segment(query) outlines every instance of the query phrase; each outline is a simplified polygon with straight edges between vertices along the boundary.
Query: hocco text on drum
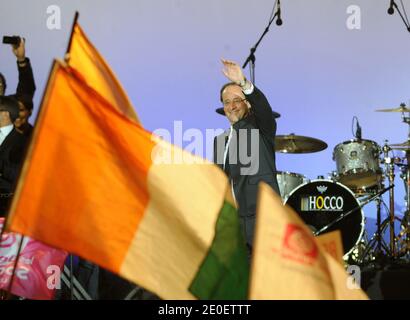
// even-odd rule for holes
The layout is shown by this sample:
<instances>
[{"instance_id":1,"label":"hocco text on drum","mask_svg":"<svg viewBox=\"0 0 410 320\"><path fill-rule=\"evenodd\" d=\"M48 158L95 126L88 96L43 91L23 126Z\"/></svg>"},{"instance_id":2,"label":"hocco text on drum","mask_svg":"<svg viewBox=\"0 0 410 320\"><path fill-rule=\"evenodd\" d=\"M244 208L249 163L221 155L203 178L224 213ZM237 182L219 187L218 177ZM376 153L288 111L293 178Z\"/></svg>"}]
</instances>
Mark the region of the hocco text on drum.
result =
<instances>
[{"instance_id":1,"label":"hocco text on drum","mask_svg":"<svg viewBox=\"0 0 410 320\"><path fill-rule=\"evenodd\" d=\"M364 215L357 199L352 191L340 183L322 179L324 180L314 180L311 182L300 185L290 193L285 203L294 209L306 224L315 232L330 224L343 215L353 210L350 214L346 216L325 231L325 233L340 229L341 233L345 256L351 252L361 239L364 231Z\"/></svg>"}]
</instances>

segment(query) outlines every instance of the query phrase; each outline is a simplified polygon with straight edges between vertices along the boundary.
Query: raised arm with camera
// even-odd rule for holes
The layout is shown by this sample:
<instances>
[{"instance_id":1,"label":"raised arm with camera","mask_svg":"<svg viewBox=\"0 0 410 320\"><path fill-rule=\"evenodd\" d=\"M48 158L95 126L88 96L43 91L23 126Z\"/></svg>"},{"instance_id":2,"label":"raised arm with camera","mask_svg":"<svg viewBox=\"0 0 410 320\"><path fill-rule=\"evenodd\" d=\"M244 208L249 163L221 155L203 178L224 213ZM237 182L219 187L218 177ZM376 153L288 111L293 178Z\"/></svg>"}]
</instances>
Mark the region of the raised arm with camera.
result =
<instances>
[{"instance_id":1,"label":"raised arm with camera","mask_svg":"<svg viewBox=\"0 0 410 320\"><path fill-rule=\"evenodd\" d=\"M31 134L33 127L28 121L33 109L33 99L36 88L33 72L29 58L26 57L25 43L25 39L18 36L9 37L5 36L2 43L11 45L13 54L16 56L18 69L19 79L16 92L13 96L19 101L19 116L14 124L18 132L28 136Z\"/></svg>"},{"instance_id":2,"label":"raised arm with camera","mask_svg":"<svg viewBox=\"0 0 410 320\"><path fill-rule=\"evenodd\" d=\"M16 92L16 96L26 96L33 99L35 91L36 90L34 77L30 61L26 56L25 47L25 38L19 38L21 39L18 44L12 44L12 50L17 59L19 78L18 84Z\"/></svg>"},{"instance_id":3,"label":"raised arm with camera","mask_svg":"<svg viewBox=\"0 0 410 320\"><path fill-rule=\"evenodd\" d=\"M24 95L32 99L36 90L33 72L29 58L26 57L25 46L25 39L18 36L8 37L10 36L3 36L3 44L8 44L12 46L12 51L17 59L17 63L19 75L19 80L16 92L16 96L20 96ZM3 90L0 95L5 95L6 86L5 79L3 79Z\"/></svg>"}]
</instances>

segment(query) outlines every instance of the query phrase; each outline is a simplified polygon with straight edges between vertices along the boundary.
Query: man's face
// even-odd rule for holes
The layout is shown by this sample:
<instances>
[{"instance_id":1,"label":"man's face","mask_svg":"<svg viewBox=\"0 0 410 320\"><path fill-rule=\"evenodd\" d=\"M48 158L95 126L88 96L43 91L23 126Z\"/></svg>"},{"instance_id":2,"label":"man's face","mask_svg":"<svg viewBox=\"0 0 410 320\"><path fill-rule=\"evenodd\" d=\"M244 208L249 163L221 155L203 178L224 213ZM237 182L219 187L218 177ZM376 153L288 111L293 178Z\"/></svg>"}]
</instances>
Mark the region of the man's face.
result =
<instances>
[{"instance_id":1,"label":"man's face","mask_svg":"<svg viewBox=\"0 0 410 320\"><path fill-rule=\"evenodd\" d=\"M4 110L0 108L0 123L3 125L7 125L11 124L10 116L9 112Z\"/></svg>"},{"instance_id":2,"label":"man's face","mask_svg":"<svg viewBox=\"0 0 410 320\"><path fill-rule=\"evenodd\" d=\"M17 128L19 128L23 126L28 123L28 118L30 117L31 113L24 105L23 103L19 101L18 103L19 105L19 116L16 120L14 124Z\"/></svg>"},{"instance_id":3,"label":"man's face","mask_svg":"<svg viewBox=\"0 0 410 320\"><path fill-rule=\"evenodd\" d=\"M243 93L241 88L236 85L230 85L226 87L222 93L222 97L224 108L225 114L229 120L232 125L237 122L246 116L248 112L249 106Z\"/></svg>"}]
</instances>

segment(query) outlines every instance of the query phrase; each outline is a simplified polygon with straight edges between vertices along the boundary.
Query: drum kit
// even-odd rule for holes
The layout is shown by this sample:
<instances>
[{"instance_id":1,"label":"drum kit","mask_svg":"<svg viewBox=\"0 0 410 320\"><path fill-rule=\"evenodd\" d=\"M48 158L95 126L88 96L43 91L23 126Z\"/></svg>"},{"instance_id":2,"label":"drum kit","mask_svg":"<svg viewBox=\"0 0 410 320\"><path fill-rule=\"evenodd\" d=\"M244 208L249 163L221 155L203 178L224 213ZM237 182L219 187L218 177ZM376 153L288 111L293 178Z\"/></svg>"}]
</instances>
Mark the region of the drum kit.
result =
<instances>
[{"instance_id":1,"label":"drum kit","mask_svg":"<svg viewBox=\"0 0 410 320\"><path fill-rule=\"evenodd\" d=\"M329 174L327 178L320 175L318 179L312 180L308 179L304 174L282 171L277 172L277 179L284 204L290 205L299 215L311 229L314 235L318 235L335 230L340 230L344 249L344 258L346 263L353 263L362 265L373 264L383 264L410 258L410 109L402 103L399 108L375 110L379 112L402 113L402 122L408 125L409 133L405 143L391 144L386 140L382 146L373 141L364 139L360 136L336 145L333 150L333 160L336 165L336 170ZM309 137L292 134L275 136L275 152L284 153L301 154L317 152L324 150L329 146L323 141ZM396 187L394 183L397 170L401 173L400 177L404 184L405 198L405 214L396 214L394 192ZM375 203L377 214L376 231L370 238L365 229L366 218L363 213L363 207L370 203ZM403 151L403 157L394 156L394 151ZM388 206L381 196L388 192ZM382 206L386 213L382 220Z\"/></svg>"}]
</instances>

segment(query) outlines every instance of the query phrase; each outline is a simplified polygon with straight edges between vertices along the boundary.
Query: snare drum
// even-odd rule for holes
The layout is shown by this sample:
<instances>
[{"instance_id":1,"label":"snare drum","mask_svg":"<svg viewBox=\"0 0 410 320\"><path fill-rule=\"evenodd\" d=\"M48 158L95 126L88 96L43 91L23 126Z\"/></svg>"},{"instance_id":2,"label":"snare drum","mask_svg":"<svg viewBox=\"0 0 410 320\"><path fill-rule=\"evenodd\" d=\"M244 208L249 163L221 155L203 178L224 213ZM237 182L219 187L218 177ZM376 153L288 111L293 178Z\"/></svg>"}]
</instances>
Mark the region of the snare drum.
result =
<instances>
[{"instance_id":1,"label":"snare drum","mask_svg":"<svg viewBox=\"0 0 410 320\"><path fill-rule=\"evenodd\" d=\"M365 221L364 215L358 201L352 191L342 184L328 180L314 180L311 182L303 184L292 191L285 203L294 209L306 224L315 232L328 225L343 215L354 209L355 210L327 229L324 233L329 232L340 229L344 251L346 257L352 252L363 236Z\"/></svg>"},{"instance_id":2,"label":"snare drum","mask_svg":"<svg viewBox=\"0 0 410 320\"><path fill-rule=\"evenodd\" d=\"M364 193L370 189L377 188L380 184L382 180L382 171L379 165L379 157L381 150L376 142L368 140L350 140L339 144L334 148L333 159L336 163L337 170L336 179L339 182L347 186L355 193Z\"/></svg>"},{"instance_id":3,"label":"snare drum","mask_svg":"<svg viewBox=\"0 0 410 320\"><path fill-rule=\"evenodd\" d=\"M306 182L307 182L307 180L305 176L301 174L289 172L284 172L278 171L276 175L278 184L280 190L281 198L285 201L291 192L293 190L298 186Z\"/></svg>"}]
</instances>

